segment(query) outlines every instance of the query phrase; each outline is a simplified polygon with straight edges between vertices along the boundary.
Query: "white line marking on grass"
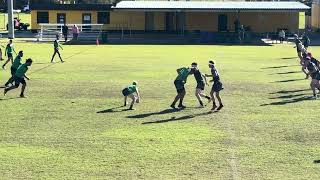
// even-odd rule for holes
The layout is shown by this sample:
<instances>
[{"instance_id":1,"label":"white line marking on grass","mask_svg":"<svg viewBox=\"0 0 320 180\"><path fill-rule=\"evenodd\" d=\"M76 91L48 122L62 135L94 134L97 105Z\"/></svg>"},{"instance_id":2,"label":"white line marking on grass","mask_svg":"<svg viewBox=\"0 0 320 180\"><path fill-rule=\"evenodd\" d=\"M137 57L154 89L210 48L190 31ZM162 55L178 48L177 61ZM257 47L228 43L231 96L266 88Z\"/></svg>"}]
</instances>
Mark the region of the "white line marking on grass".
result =
<instances>
[{"instance_id":1,"label":"white line marking on grass","mask_svg":"<svg viewBox=\"0 0 320 180\"><path fill-rule=\"evenodd\" d=\"M237 168L236 157L234 147L235 143L234 142L235 138L235 134L233 130L232 129L232 123L230 122L228 122L228 131L230 139L229 145L229 149L230 159L229 163L231 167L231 171L232 179L235 180L241 179L239 177L238 169Z\"/></svg>"},{"instance_id":2,"label":"white line marking on grass","mask_svg":"<svg viewBox=\"0 0 320 180\"><path fill-rule=\"evenodd\" d=\"M75 56L80 55L94 48L89 48L83 51L78 52L69 56L63 59L65 60L69 59ZM58 63L50 63L50 64L46 66L36 70L29 73L29 75L39 72L52 66Z\"/></svg>"}]
</instances>

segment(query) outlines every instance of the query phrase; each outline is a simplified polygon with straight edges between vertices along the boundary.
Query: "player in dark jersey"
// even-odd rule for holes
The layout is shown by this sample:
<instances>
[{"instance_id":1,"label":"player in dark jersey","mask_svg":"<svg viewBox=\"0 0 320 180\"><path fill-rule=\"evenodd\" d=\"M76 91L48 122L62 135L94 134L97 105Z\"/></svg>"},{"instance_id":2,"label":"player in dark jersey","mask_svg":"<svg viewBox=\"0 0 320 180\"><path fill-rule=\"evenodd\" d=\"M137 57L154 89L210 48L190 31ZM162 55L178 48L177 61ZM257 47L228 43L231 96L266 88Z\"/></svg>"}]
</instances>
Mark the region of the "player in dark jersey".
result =
<instances>
[{"instance_id":1,"label":"player in dark jersey","mask_svg":"<svg viewBox=\"0 0 320 180\"><path fill-rule=\"evenodd\" d=\"M201 97L207 98L210 104L211 98L209 96L205 95L204 91L205 87L205 85L208 85L207 79L205 75L201 73L198 67L198 64L194 62L193 64L192 62L192 69L195 79L197 83L196 92L195 90L195 95L199 101L200 107L204 107L204 105Z\"/></svg>"},{"instance_id":2,"label":"player in dark jersey","mask_svg":"<svg viewBox=\"0 0 320 180\"><path fill-rule=\"evenodd\" d=\"M213 106L211 110L215 110L219 111L220 110L224 107L220 96L220 91L224 89L223 86L223 85L220 80L220 76L215 66L215 63L213 61L209 61L209 63L208 65L211 70L211 75L206 74L206 77L212 77L213 79L213 84L212 89L210 93L213 102ZM219 103L219 107L217 108L214 95L215 95Z\"/></svg>"},{"instance_id":3,"label":"player in dark jersey","mask_svg":"<svg viewBox=\"0 0 320 180\"><path fill-rule=\"evenodd\" d=\"M309 76L310 75L312 79L310 85L311 88L313 92L313 98L317 100L316 89L320 89L320 83L319 85L320 76L320 72L318 67L315 63L311 62L311 57L308 56L305 60L305 65L309 72Z\"/></svg>"},{"instance_id":4,"label":"player in dark jersey","mask_svg":"<svg viewBox=\"0 0 320 180\"><path fill-rule=\"evenodd\" d=\"M54 53L51 60L51 63L53 63L54 58L57 53L62 63L64 62L61 57L61 55L59 51L59 49L62 49L63 50L62 46L59 44L59 35L56 35L56 40L54 42Z\"/></svg>"},{"instance_id":5,"label":"player in dark jersey","mask_svg":"<svg viewBox=\"0 0 320 180\"><path fill-rule=\"evenodd\" d=\"M182 109L187 107L183 105L183 100L185 96L186 93L184 85L186 83L187 79L188 76L192 73L190 68L182 67L184 68L177 69L178 76L176 78L174 82L174 84L176 88L178 94L177 95L174 100L170 106L171 107L174 109L176 109L175 105L179 100L179 104L178 107Z\"/></svg>"}]
</instances>

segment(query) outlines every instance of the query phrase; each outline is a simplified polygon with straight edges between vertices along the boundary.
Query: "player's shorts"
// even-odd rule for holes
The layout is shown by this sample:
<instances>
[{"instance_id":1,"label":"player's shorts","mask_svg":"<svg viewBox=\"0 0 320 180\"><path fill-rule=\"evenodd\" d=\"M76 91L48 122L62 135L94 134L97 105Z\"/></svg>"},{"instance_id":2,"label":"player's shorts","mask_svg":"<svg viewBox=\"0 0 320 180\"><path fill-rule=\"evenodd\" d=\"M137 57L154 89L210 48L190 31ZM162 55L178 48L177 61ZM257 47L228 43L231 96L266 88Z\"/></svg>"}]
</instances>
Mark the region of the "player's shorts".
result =
<instances>
[{"instance_id":1,"label":"player's shorts","mask_svg":"<svg viewBox=\"0 0 320 180\"><path fill-rule=\"evenodd\" d=\"M219 81L214 81L212 88L213 93L214 92L218 92L224 89L223 86L223 84Z\"/></svg>"},{"instance_id":2,"label":"player's shorts","mask_svg":"<svg viewBox=\"0 0 320 180\"><path fill-rule=\"evenodd\" d=\"M174 82L175 88L176 86L177 93L181 93L185 91L184 83L183 82L179 80L175 80Z\"/></svg>"},{"instance_id":3,"label":"player's shorts","mask_svg":"<svg viewBox=\"0 0 320 180\"><path fill-rule=\"evenodd\" d=\"M11 68L11 75L14 76L17 70L16 68L12 67Z\"/></svg>"},{"instance_id":4,"label":"player's shorts","mask_svg":"<svg viewBox=\"0 0 320 180\"><path fill-rule=\"evenodd\" d=\"M122 92L123 96L127 96L131 94L133 94L128 90L130 89L126 88L122 90Z\"/></svg>"},{"instance_id":5,"label":"player's shorts","mask_svg":"<svg viewBox=\"0 0 320 180\"><path fill-rule=\"evenodd\" d=\"M13 54L11 53L7 53L7 57L9 58L13 58Z\"/></svg>"},{"instance_id":6,"label":"player's shorts","mask_svg":"<svg viewBox=\"0 0 320 180\"><path fill-rule=\"evenodd\" d=\"M320 80L320 72L316 72L316 73L311 74L312 79L316 80Z\"/></svg>"},{"instance_id":7,"label":"player's shorts","mask_svg":"<svg viewBox=\"0 0 320 180\"><path fill-rule=\"evenodd\" d=\"M205 88L205 86L204 82L199 82L198 81L197 86L196 88L202 90L202 92Z\"/></svg>"},{"instance_id":8,"label":"player's shorts","mask_svg":"<svg viewBox=\"0 0 320 180\"><path fill-rule=\"evenodd\" d=\"M15 86L17 86L17 88L20 84L20 83L24 85L26 84L26 82L24 78L22 78L15 76L14 78Z\"/></svg>"}]
</instances>

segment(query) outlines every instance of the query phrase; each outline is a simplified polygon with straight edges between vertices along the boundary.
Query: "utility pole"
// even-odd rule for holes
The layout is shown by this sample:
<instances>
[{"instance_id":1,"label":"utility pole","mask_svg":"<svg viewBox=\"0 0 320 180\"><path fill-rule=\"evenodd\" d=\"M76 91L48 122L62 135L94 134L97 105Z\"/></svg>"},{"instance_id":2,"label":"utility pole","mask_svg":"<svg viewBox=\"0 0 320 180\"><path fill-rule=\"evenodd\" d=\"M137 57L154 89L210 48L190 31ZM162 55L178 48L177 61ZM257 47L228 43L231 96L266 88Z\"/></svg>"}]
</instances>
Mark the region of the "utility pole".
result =
<instances>
[{"instance_id":1,"label":"utility pole","mask_svg":"<svg viewBox=\"0 0 320 180\"><path fill-rule=\"evenodd\" d=\"M13 0L7 0L8 6L8 38L12 39L16 38L14 36L14 31L13 16Z\"/></svg>"}]
</instances>

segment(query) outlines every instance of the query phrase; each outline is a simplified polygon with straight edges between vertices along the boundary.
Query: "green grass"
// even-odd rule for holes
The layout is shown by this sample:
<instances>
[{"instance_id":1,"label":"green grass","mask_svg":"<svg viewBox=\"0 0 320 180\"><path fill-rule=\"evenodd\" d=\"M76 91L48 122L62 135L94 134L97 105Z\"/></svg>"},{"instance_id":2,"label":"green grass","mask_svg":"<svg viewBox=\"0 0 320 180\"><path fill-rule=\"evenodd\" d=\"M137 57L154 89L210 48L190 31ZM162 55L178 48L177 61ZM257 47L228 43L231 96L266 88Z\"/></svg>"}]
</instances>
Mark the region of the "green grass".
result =
<instances>
[{"instance_id":1,"label":"green grass","mask_svg":"<svg viewBox=\"0 0 320 180\"><path fill-rule=\"evenodd\" d=\"M0 121L0 169L1 179L319 179L319 165L312 162L320 159L319 110L319 101L307 100L311 93L308 89L309 81L304 80L292 45L260 46L129 46L122 45L88 46L64 46L63 56L68 61L64 64L49 64L52 48L51 44L16 43L16 50L23 49L26 57L32 57L35 61L29 72L30 80L27 88L26 99L15 98L19 95L19 90L10 92L7 96L0 99L2 114ZM176 75L175 70L180 67L189 65L194 61L198 62L202 71L208 74L207 62L211 57L216 61L225 89L222 93L225 107L220 113L207 114L210 108L196 109L197 103L194 93L195 84L194 77L189 77L187 85L187 95L184 103L191 108L182 111L162 114L156 113L167 109L175 95L173 81ZM135 111L123 111L104 113L97 112L120 106L123 100L120 92L123 87L129 84L133 80L139 81L142 103L138 104ZM1 71L0 81L4 82L9 76L9 70ZM316 57L320 56L320 47L310 47Z\"/></svg>"}]
</instances>

